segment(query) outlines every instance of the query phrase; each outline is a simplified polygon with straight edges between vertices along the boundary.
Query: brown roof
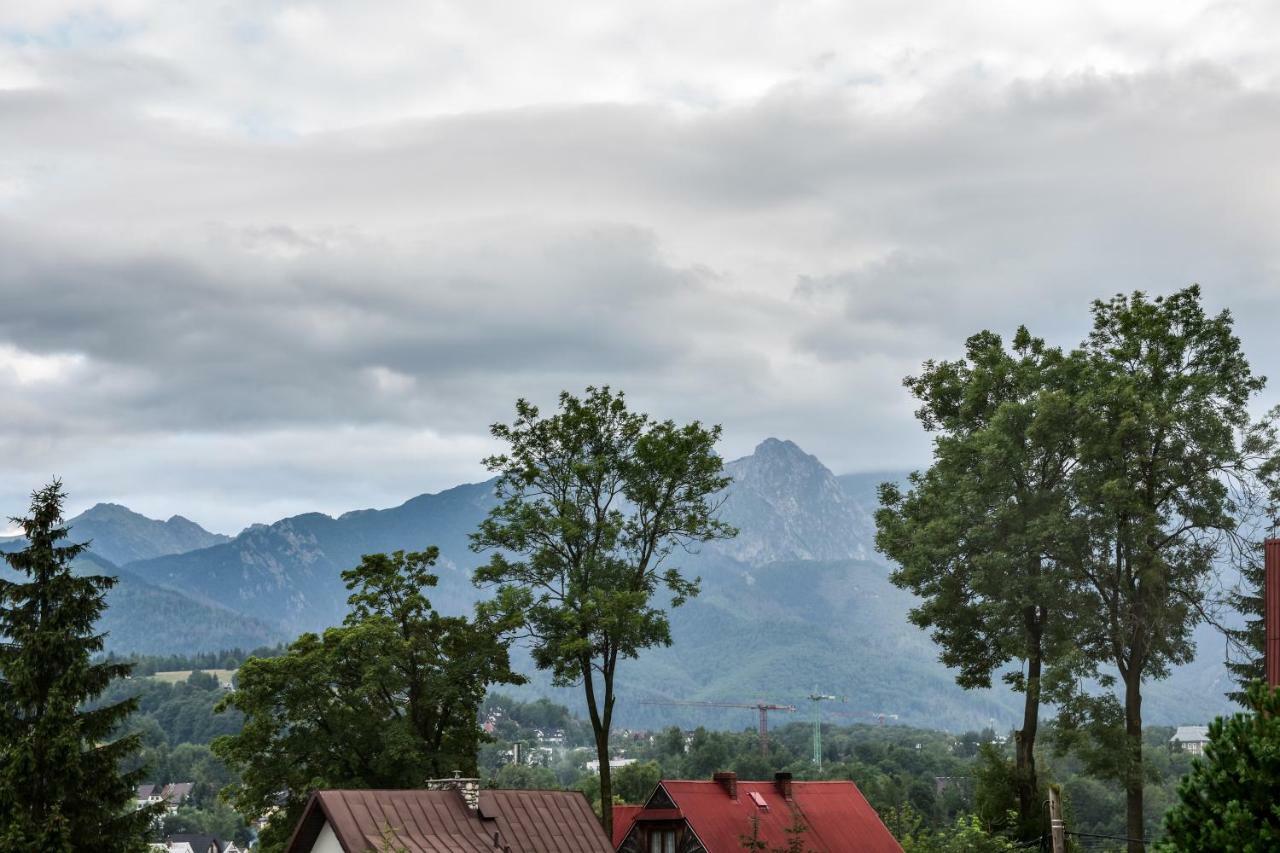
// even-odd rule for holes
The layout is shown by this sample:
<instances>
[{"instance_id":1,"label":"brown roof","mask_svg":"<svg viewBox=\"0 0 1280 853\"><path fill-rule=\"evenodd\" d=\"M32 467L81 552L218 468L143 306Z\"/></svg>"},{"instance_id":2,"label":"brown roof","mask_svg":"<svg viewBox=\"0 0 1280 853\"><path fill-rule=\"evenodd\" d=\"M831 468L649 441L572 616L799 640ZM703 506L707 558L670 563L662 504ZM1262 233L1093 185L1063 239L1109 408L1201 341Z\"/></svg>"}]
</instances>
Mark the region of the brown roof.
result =
<instances>
[{"instance_id":1,"label":"brown roof","mask_svg":"<svg viewBox=\"0 0 1280 853\"><path fill-rule=\"evenodd\" d=\"M491 790L480 791L479 811L469 809L459 792L450 790L326 790L313 793L286 849L286 853L308 853L327 821L347 853L358 853L379 848L388 829L393 833L394 846L410 853L492 853L507 846L512 853L610 853L613 849L583 794L579 792Z\"/></svg>"}]
</instances>

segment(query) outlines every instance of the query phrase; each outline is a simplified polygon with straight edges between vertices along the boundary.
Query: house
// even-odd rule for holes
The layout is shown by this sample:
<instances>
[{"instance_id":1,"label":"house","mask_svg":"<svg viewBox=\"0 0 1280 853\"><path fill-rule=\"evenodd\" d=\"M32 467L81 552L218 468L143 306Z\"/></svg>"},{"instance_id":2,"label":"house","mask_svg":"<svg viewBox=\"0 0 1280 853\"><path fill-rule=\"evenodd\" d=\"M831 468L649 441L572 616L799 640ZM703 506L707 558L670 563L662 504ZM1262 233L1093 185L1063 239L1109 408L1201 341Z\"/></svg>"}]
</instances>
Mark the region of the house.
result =
<instances>
[{"instance_id":1,"label":"house","mask_svg":"<svg viewBox=\"0 0 1280 853\"><path fill-rule=\"evenodd\" d=\"M1207 726L1191 725L1177 727L1175 734L1170 739L1171 748L1178 748L1192 755L1203 755L1205 745L1209 742Z\"/></svg>"},{"instance_id":2,"label":"house","mask_svg":"<svg viewBox=\"0 0 1280 853\"><path fill-rule=\"evenodd\" d=\"M166 810L171 814L175 813L181 805L189 799L194 788L194 782L182 782L166 784L160 793L166 804Z\"/></svg>"},{"instance_id":3,"label":"house","mask_svg":"<svg viewBox=\"0 0 1280 853\"><path fill-rule=\"evenodd\" d=\"M150 805L156 804L162 801L161 786L149 784L137 785L135 796L136 807L140 809Z\"/></svg>"},{"instance_id":4,"label":"house","mask_svg":"<svg viewBox=\"0 0 1280 853\"><path fill-rule=\"evenodd\" d=\"M579 791L480 790L474 780L454 780L466 784L444 789L382 790L322 790L313 793L285 849L285 853L359 853L384 848L416 853L447 850L451 853L612 853L613 848L588 802Z\"/></svg>"},{"instance_id":5,"label":"house","mask_svg":"<svg viewBox=\"0 0 1280 853\"><path fill-rule=\"evenodd\" d=\"M176 813L177 809L190 797L194 787L194 783L188 782L172 783L162 786L149 784L139 785L136 790L135 799L136 807L141 808L164 802L166 811L170 814Z\"/></svg>"},{"instance_id":6,"label":"house","mask_svg":"<svg viewBox=\"0 0 1280 853\"><path fill-rule=\"evenodd\" d=\"M643 806L614 808L614 846L619 853L738 853L753 840L772 848L787 848L801 825L804 850L819 853L902 853L901 847L852 781L794 782L790 773L777 773L773 781L739 781L733 772L716 773L711 781L663 780Z\"/></svg>"},{"instance_id":7,"label":"house","mask_svg":"<svg viewBox=\"0 0 1280 853\"><path fill-rule=\"evenodd\" d=\"M174 834L165 837L164 843L153 843L150 848L158 853L214 853L244 853L231 841L221 841L213 836L201 834Z\"/></svg>"}]
</instances>

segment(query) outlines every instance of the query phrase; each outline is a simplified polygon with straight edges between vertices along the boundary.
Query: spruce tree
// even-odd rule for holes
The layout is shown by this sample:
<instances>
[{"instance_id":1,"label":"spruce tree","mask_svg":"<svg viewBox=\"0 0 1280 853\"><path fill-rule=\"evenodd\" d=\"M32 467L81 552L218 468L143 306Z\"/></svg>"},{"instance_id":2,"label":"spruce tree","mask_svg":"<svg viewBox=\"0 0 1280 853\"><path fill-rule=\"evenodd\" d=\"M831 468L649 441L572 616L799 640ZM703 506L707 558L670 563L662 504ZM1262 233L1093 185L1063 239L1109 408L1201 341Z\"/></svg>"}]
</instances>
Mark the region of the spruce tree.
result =
<instances>
[{"instance_id":1,"label":"spruce tree","mask_svg":"<svg viewBox=\"0 0 1280 853\"><path fill-rule=\"evenodd\" d=\"M1264 563L1260 554L1255 553L1241 568L1241 581L1226 597L1228 605L1244 618L1244 624L1239 627L1223 629L1230 642L1230 655L1225 665L1238 688L1227 693L1228 698L1241 705L1247 704L1247 690L1254 681L1265 680L1265 664L1263 654L1265 639L1265 624L1263 590L1265 579Z\"/></svg>"},{"instance_id":2,"label":"spruce tree","mask_svg":"<svg viewBox=\"0 0 1280 853\"><path fill-rule=\"evenodd\" d=\"M144 850L151 810L133 810L134 792L143 770L121 773L121 762L141 748L137 734L112 740L120 725L137 707L134 699L89 711L82 705L101 694L112 679L128 675L131 665L117 662L93 663L92 656L103 649L104 635L94 633L94 624L105 608L104 593L117 582L114 577L73 575L70 562L88 546L68 543L61 512L65 496L59 480L33 493L29 517L10 519L21 526L28 546L3 557L21 579L0 578L0 733L0 851L60 853L89 848L106 851Z\"/></svg>"}]
</instances>

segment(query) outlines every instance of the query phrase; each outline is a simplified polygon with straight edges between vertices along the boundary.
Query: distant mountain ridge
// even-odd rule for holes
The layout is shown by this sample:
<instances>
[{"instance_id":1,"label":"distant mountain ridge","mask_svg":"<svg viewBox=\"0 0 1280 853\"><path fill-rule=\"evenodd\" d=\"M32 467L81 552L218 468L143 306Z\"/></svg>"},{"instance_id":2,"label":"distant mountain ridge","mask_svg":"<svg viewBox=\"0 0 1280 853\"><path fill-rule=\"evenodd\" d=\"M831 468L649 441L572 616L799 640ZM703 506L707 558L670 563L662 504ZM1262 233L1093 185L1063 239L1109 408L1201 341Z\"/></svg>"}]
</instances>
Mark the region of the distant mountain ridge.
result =
<instances>
[{"instance_id":1,"label":"distant mountain ridge","mask_svg":"<svg viewBox=\"0 0 1280 853\"><path fill-rule=\"evenodd\" d=\"M363 554L397 550L420 550L435 544L443 556L437 568L442 584L430 597L438 608L455 612L468 608L478 595L470 583L470 570L480 560L468 550L468 536L494 503L492 483L462 485L437 494L418 496L395 508L357 510L334 518L317 512L286 518L269 525L253 525L232 540L200 550L130 563L126 568L152 583L177 588L201 601L229 607L241 613L278 624L291 633L318 630L340 622L345 614L347 592L339 574L357 564Z\"/></svg>"},{"instance_id":2,"label":"distant mountain ridge","mask_svg":"<svg viewBox=\"0 0 1280 853\"><path fill-rule=\"evenodd\" d=\"M99 503L67 521L70 543L90 543L90 550L96 555L115 565L146 559L178 554L227 542L231 537L206 531L199 525L181 516L175 515L164 521L149 518L118 504ZM15 546L21 547L21 536L0 539L0 550L10 550Z\"/></svg>"},{"instance_id":3,"label":"distant mountain ridge","mask_svg":"<svg viewBox=\"0 0 1280 853\"><path fill-rule=\"evenodd\" d=\"M1002 686L989 691L963 691L937 659L937 648L906 616L916 599L889 583L890 568L874 551L876 491L880 482L905 480L903 471L838 476L792 442L767 438L748 456L725 463L733 482L725 494L720 516L741 530L737 539L676 554L685 574L702 578L702 594L672 613L673 647L651 650L620 668L620 725L652 725L686 721L688 717L633 701L646 697L799 703L815 688L849 697L847 714L894 713L904 722L956 728L1015 724L1019 699ZM393 508L357 510L335 518L315 512L251 527L226 542L126 563L121 570L146 590L163 589L188 601L192 613L219 617L231 611L248 621L234 629L251 635L265 628L287 637L341 622L347 593L339 575L367 553L440 547L439 584L429 595L441 612L463 613L488 592L474 588L470 573L486 556L470 552L468 536L495 503L492 480L419 496ZM1213 637L1202 638L1202 658L1148 691L1147 717L1154 722L1199 722L1227 708L1221 663L1213 655ZM116 628L110 646L125 652L139 639ZM552 693L545 677L532 671L531 693ZM556 692L558 698L576 705L576 692ZM137 612L127 624L145 624L146 612Z\"/></svg>"}]
</instances>

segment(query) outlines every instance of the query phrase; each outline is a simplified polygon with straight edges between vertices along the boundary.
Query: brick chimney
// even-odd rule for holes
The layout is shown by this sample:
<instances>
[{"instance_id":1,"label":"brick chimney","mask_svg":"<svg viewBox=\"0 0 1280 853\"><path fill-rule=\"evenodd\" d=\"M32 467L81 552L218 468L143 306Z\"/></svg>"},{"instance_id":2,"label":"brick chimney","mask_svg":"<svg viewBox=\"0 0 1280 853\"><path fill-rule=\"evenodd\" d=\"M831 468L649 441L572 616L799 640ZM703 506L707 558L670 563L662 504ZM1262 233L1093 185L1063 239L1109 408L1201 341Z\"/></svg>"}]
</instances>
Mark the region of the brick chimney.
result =
<instances>
[{"instance_id":1,"label":"brick chimney","mask_svg":"<svg viewBox=\"0 0 1280 853\"><path fill-rule=\"evenodd\" d=\"M776 772L774 778L775 787L780 795L784 797L788 801L792 799L792 782L793 778L791 772Z\"/></svg>"},{"instance_id":2,"label":"brick chimney","mask_svg":"<svg viewBox=\"0 0 1280 853\"><path fill-rule=\"evenodd\" d=\"M737 799L737 780L736 773L732 771L716 772L713 776L713 780L721 786L732 799Z\"/></svg>"},{"instance_id":3,"label":"brick chimney","mask_svg":"<svg viewBox=\"0 0 1280 853\"><path fill-rule=\"evenodd\" d=\"M429 790L452 790L457 791L464 801L467 807L472 810L477 810L479 806L479 793L480 787L478 779L461 777L460 772L455 771L453 778L426 780L425 787Z\"/></svg>"}]
</instances>

